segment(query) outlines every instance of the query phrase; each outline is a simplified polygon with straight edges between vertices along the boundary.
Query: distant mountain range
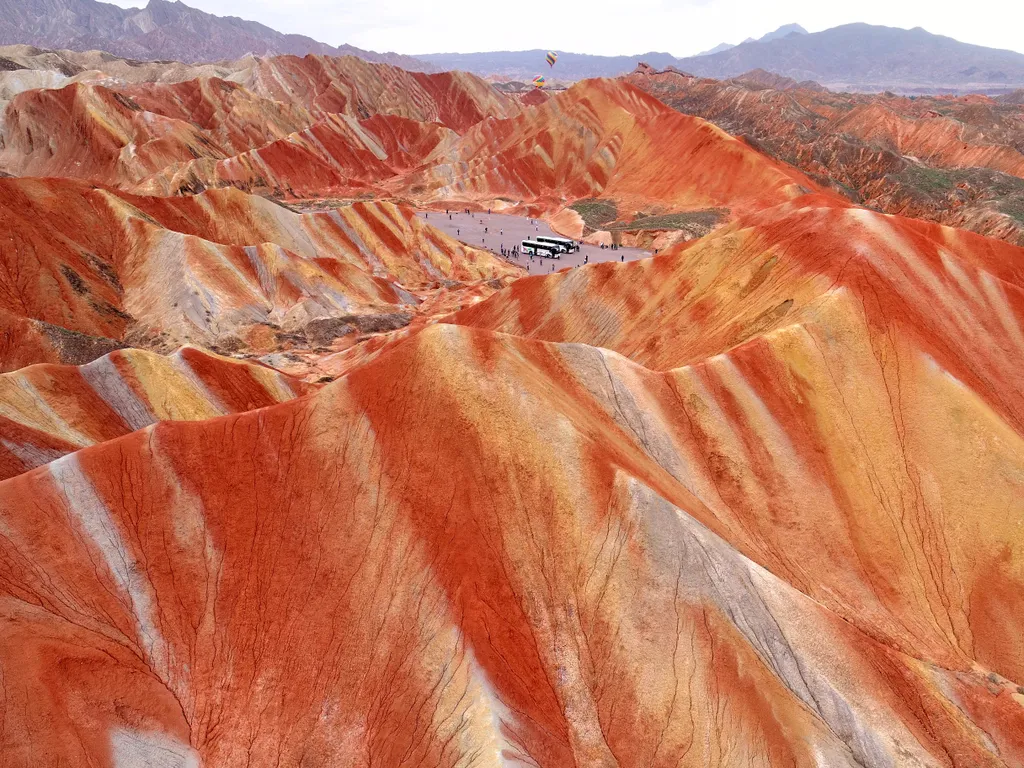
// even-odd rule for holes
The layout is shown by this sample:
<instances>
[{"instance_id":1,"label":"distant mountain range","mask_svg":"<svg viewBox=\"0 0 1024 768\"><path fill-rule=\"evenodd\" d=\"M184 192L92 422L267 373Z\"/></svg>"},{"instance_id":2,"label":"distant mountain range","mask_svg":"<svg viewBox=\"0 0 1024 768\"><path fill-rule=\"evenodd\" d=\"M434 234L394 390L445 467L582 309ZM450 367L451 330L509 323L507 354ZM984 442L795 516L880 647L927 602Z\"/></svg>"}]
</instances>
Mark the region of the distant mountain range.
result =
<instances>
[{"instance_id":1,"label":"distant mountain range","mask_svg":"<svg viewBox=\"0 0 1024 768\"><path fill-rule=\"evenodd\" d=\"M703 77L731 78L759 68L800 81L813 80L833 89L870 91L895 90L904 92L953 91L1005 92L1024 85L1024 54L967 44L917 28L910 30L863 24L850 24L811 34L796 25L787 25L761 39L683 59L659 52L610 57L561 52L553 73L554 77L574 80L591 77L615 77L629 72L642 61L657 69L672 67ZM461 54L423 54L415 57L443 69L463 69L482 75L494 74L523 79L548 70L542 50Z\"/></svg>"},{"instance_id":2,"label":"distant mountain range","mask_svg":"<svg viewBox=\"0 0 1024 768\"><path fill-rule=\"evenodd\" d=\"M283 34L261 24L234 17L219 17L178 2L151 0L144 9L120 7L95 0L0 0L0 45L26 44L49 49L102 50L119 56L145 60L171 60L189 63L236 59L250 53L261 56L287 54L355 55L367 60L384 62L412 70L423 70L431 67L410 57L392 53L378 54L345 45L334 47L301 35Z\"/></svg>"},{"instance_id":3,"label":"distant mountain range","mask_svg":"<svg viewBox=\"0 0 1024 768\"><path fill-rule=\"evenodd\" d=\"M808 34L806 30L798 24L787 24L755 40L749 37L740 44L755 42L765 42L784 37L790 34ZM709 50L696 55L701 56L708 55L726 51L738 46L727 43L722 43Z\"/></svg>"},{"instance_id":4,"label":"distant mountain range","mask_svg":"<svg viewBox=\"0 0 1024 768\"><path fill-rule=\"evenodd\" d=\"M562 51L553 71L545 61L546 50L425 54L414 57L391 53L375 53L346 45L332 46L301 35L283 34L261 24L234 17L219 17L178 2L150 0L145 8L123 8L96 0L0 0L0 45L25 44L47 49L98 50L136 60L173 60L190 64L238 59L250 53L259 56L290 54L353 55L415 71L457 70L526 81L541 73L556 81L618 76L631 72L641 60L655 69L674 68L700 76L723 79L760 69L799 81L816 81L834 90L921 92L949 91L1003 93L1024 87L1024 54L966 44L916 28L909 30L855 23L811 34L797 24L787 24L759 38L733 46L725 42L700 55L681 59L664 52L650 52L629 56L599 56Z\"/></svg>"},{"instance_id":5,"label":"distant mountain range","mask_svg":"<svg viewBox=\"0 0 1024 768\"><path fill-rule=\"evenodd\" d=\"M814 80L831 88L912 90L919 89L985 90L1006 89L1024 84L1024 54L962 43L952 38L932 34L919 27L909 30L863 24L850 24L811 34L791 34L779 38L742 44L724 52L678 60L677 67L700 76L724 78L759 68L798 80Z\"/></svg>"}]
</instances>

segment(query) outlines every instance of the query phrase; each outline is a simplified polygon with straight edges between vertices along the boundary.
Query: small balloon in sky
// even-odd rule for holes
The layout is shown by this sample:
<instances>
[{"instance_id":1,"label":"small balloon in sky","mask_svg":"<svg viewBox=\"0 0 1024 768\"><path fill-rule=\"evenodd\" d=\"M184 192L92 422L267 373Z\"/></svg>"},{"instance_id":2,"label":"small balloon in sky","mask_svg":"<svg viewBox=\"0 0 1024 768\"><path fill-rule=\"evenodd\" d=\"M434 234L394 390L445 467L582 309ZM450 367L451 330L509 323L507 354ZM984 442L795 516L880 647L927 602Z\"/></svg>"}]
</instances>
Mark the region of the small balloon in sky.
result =
<instances>
[{"instance_id":1,"label":"small balloon in sky","mask_svg":"<svg viewBox=\"0 0 1024 768\"><path fill-rule=\"evenodd\" d=\"M553 67L558 58L558 53L551 51L549 51L546 56L546 60L550 67Z\"/></svg>"}]
</instances>

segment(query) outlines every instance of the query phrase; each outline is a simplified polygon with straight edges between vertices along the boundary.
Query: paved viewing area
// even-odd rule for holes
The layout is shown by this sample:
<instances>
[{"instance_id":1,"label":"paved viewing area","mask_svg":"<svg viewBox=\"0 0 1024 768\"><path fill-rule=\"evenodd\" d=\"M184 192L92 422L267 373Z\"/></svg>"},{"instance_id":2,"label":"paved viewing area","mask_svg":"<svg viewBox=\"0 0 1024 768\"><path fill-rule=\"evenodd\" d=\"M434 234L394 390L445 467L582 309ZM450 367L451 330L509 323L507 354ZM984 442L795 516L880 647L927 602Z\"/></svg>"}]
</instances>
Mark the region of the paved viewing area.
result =
<instances>
[{"instance_id":1,"label":"paved viewing area","mask_svg":"<svg viewBox=\"0 0 1024 768\"><path fill-rule=\"evenodd\" d=\"M430 224L469 245L489 250L500 255L502 247L510 249L525 239L532 239L538 235L559 236L542 220L507 214L489 214L485 212L451 212L419 211L417 215L427 220ZM532 261L529 256L520 254L518 259L508 259L513 263L529 267L531 273L553 272L568 267L581 266L587 258L588 263L608 261L632 261L652 256L651 252L636 248L602 249L598 246L583 244L579 251L561 255L558 260L536 257Z\"/></svg>"}]
</instances>

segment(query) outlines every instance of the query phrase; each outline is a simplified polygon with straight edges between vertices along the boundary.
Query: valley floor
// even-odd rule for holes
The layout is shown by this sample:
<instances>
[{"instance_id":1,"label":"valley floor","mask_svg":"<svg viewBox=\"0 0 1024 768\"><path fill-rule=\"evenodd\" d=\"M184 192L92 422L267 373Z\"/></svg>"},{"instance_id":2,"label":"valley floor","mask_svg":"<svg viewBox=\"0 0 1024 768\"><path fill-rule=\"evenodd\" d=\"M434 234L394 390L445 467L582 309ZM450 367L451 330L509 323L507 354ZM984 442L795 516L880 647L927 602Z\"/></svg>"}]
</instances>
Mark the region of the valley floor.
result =
<instances>
[{"instance_id":1,"label":"valley floor","mask_svg":"<svg viewBox=\"0 0 1024 768\"><path fill-rule=\"evenodd\" d=\"M538 235L560 236L543 220L508 214L489 214L485 212L466 213L453 211L446 215L443 211L418 211L417 215L445 233L471 246L486 249L500 256L502 246L508 249ZM651 256L651 252L636 248L602 249L598 246L585 244L576 252L564 255L557 261L537 258L532 261L526 255L510 262L523 266L528 266L532 274L554 272L565 268L582 266L586 257L589 263L616 261L633 261Z\"/></svg>"}]
</instances>

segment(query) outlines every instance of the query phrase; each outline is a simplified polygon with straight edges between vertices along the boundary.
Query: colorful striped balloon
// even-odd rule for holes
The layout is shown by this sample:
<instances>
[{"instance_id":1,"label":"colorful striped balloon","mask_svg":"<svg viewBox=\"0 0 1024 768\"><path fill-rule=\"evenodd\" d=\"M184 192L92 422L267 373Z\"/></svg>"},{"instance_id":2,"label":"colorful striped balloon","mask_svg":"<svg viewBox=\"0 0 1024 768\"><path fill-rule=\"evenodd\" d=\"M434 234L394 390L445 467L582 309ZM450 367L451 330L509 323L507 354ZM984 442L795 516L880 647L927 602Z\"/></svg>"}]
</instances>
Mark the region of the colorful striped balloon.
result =
<instances>
[{"instance_id":1,"label":"colorful striped balloon","mask_svg":"<svg viewBox=\"0 0 1024 768\"><path fill-rule=\"evenodd\" d=\"M547 53L546 60L548 62L549 66L553 67L558 58L558 54L552 51Z\"/></svg>"},{"instance_id":2,"label":"colorful striped balloon","mask_svg":"<svg viewBox=\"0 0 1024 768\"><path fill-rule=\"evenodd\" d=\"M533 83L536 88L541 88L545 84L546 80L543 75L539 75L533 79Z\"/></svg>"}]
</instances>

